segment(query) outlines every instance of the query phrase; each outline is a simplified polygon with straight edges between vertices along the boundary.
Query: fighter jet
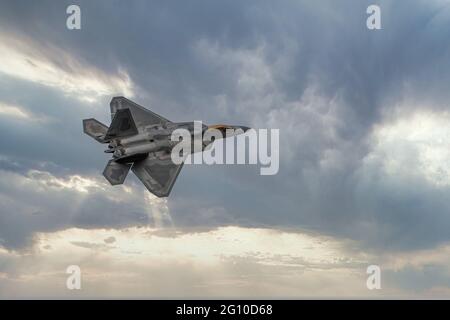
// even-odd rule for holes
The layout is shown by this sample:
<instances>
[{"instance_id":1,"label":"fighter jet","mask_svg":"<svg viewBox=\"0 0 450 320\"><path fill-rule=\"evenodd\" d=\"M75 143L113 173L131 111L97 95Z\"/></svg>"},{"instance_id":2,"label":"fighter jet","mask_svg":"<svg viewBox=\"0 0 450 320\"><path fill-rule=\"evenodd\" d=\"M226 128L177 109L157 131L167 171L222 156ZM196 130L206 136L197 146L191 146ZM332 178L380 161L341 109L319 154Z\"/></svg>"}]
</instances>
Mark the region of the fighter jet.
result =
<instances>
[{"instance_id":1,"label":"fighter jet","mask_svg":"<svg viewBox=\"0 0 450 320\"><path fill-rule=\"evenodd\" d=\"M83 120L83 132L103 144L108 143L108 149L104 152L112 154L112 158L107 164L103 172L104 177L113 185L123 184L130 168L150 192L159 197L168 197L184 163L176 164L172 161L171 152L174 146L181 142L171 141L171 134L175 129L183 128L189 131L193 140L195 135L194 128L194 122L185 122L175 123L123 97L114 97L110 103L111 119L110 128L93 118ZM248 127L241 126L219 125L207 126L202 124L202 135L210 128L216 129L223 133L227 132L227 129L242 129L238 133L248 131ZM207 149L213 141L202 141L202 151Z\"/></svg>"}]
</instances>

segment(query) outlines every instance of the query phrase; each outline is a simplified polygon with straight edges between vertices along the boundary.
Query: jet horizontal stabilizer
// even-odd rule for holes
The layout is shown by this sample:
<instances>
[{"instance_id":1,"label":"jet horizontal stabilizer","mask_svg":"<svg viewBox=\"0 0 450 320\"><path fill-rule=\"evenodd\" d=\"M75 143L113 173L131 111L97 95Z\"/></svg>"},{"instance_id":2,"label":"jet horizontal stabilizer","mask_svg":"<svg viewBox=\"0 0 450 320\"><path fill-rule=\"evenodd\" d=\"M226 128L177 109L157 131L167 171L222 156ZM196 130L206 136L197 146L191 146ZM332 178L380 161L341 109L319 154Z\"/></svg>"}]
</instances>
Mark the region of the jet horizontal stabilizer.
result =
<instances>
[{"instance_id":1,"label":"jet horizontal stabilizer","mask_svg":"<svg viewBox=\"0 0 450 320\"><path fill-rule=\"evenodd\" d=\"M109 141L105 139L106 133L107 131L108 133L108 127L99 121L95 119L91 118L92 119L84 119L83 122L83 131L89 136L101 143L106 143Z\"/></svg>"},{"instance_id":2,"label":"jet horizontal stabilizer","mask_svg":"<svg viewBox=\"0 0 450 320\"><path fill-rule=\"evenodd\" d=\"M107 164L103 172L104 177L109 181L111 185L114 185L123 184L124 181L131 167L131 164L126 164L118 163L113 159L107 163Z\"/></svg>"}]
</instances>

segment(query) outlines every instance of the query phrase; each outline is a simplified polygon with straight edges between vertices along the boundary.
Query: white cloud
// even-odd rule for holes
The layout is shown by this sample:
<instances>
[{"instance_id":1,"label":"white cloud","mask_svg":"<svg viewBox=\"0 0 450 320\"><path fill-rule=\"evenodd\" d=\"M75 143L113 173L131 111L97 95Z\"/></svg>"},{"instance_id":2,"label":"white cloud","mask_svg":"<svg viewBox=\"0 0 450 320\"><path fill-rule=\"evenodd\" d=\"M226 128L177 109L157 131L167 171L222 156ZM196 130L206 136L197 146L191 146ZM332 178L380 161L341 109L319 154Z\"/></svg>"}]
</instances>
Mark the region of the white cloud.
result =
<instances>
[{"instance_id":1,"label":"white cloud","mask_svg":"<svg viewBox=\"0 0 450 320\"><path fill-rule=\"evenodd\" d=\"M6 103L0 102L0 116L3 117L7 117L16 119L24 121L35 122L46 122L50 120L50 118L46 116L36 115L24 109L23 107Z\"/></svg>"},{"instance_id":2,"label":"white cloud","mask_svg":"<svg viewBox=\"0 0 450 320\"><path fill-rule=\"evenodd\" d=\"M29 119L31 118L30 115L19 107L0 103L0 114L7 116L12 116L10 117L25 119Z\"/></svg>"},{"instance_id":3,"label":"white cloud","mask_svg":"<svg viewBox=\"0 0 450 320\"><path fill-rule=\"evenodd\" d=\"M36 170L30 170L28 173L28 177L39 184L47 188L52 189L69 189L77 191L77 192L86 193L88 192L90 188L105 190L104 185L106 183L101 183L94 179L80 176L81 175L72 175L65 178L58 178L47 172Z\"/></svg>"},{"instance_id":4,"label":"white cloud","mask_svg":"<svg viewBox=\"0 0 450 320\"><path fill-rule=\"evenodd\" d=\"M371 139L373 145L371 153L365 158L365 165L380 165L384 173L390 176L395 176L401 179L423 178L429 183L437 187L450 186L450 126L450 113L420 110L410 114L405 114L392 120L384 122L375 127Z\"/></svg>"},{"instance_id":5,"label":"white cloud","mask_svg":"<svg viewBox=\"0 0 450 320\"><path fill-rule=\"evenodd\" d=\"M41 45L28 38L22 37L17 35L13 38L4 33L0 33L0 52L2 52L2 62L0 66L0 73L52 87L56 88L79 99L91 102L102 96L117 95L123 95L131 97L134 95L132 82L125 70L118 68L117 73L107 73L85 62L78 60L68 52L53 45Z\"/></svg>"}]
</instances>

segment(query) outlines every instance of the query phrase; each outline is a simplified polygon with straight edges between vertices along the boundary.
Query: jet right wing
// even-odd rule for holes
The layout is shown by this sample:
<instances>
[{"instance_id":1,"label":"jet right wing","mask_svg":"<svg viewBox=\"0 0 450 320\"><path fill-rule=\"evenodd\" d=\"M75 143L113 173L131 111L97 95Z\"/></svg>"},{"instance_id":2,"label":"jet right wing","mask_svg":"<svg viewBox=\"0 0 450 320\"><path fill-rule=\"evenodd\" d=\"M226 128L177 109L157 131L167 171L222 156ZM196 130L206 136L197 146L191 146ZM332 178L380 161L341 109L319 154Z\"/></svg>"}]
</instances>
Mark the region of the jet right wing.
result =
<instances>
[{"instance_id":1,"label":"jet right wing","mask_svg":"<svg viewBox=\"0 0 450 320\"><path fill-rule=\"evenodd\" d=\"M150 125L162 124L166 123L170 121L159 115L139 105L124 97L115 97L110 101L111 116L113 120L118 110L125 109L129 109L134 120L138 130L141 131L143 127Z\"/></svg>"},{"instance_id":2,"label":"jet right wing","mask_svg":"<svg viewBox=\"0 0 450 320\"><path fill-rule=\"evenodd\" d=\"M141 181L147 188L152 193L159 197L166 197L169 195L178 175L182 168L183 164L177 165L172 162L170 155L163 157L160 155L151 154L144 160L133 162L132 170Z\"/></svg>"}]
</instances>

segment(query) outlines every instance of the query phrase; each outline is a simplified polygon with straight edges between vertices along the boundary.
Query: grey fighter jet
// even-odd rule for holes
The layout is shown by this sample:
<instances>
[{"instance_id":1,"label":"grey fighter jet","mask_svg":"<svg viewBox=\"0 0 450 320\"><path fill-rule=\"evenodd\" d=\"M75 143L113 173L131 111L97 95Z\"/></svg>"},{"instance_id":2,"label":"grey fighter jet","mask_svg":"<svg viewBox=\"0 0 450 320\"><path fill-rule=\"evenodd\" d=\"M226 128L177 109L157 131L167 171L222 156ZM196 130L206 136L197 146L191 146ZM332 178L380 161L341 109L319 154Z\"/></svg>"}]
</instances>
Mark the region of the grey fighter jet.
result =
<instances>
[{"instance_id":1,"label":"grey fighter jet","mask_svg":"<svg viewBox=\"0 0 450 320\"><path fill-rule=\"evenodd\" d=\"M108 143L108 149L104 152L112 153L112 158L107 164L102 174L113 185L122 184L131 169L151 193L159 197L167 197L170 192L184 163L176 164L172 161L171 154L172 149L178 142L171 141L171 135L174 130L181 128L187 129L190 133L193 142L194 134L194 122L188 122L174 123L155 113L123 97L114 97L110 103L111 117L112 121L109 128L105 125L93 118L83 120L83 129L85 133L101 143ZM210 128L218 129L224 137L228 129L242 129L238 133L248 131L248 127L239 126L219 125L210 126L202 125L201 136ZM202 151L211 145L212 141L202 142Z\"/></svg>"}]
</instances>

